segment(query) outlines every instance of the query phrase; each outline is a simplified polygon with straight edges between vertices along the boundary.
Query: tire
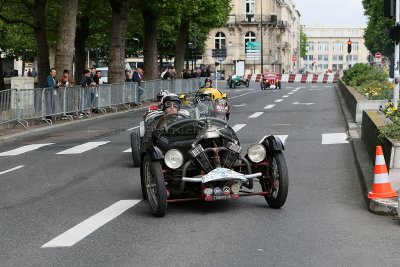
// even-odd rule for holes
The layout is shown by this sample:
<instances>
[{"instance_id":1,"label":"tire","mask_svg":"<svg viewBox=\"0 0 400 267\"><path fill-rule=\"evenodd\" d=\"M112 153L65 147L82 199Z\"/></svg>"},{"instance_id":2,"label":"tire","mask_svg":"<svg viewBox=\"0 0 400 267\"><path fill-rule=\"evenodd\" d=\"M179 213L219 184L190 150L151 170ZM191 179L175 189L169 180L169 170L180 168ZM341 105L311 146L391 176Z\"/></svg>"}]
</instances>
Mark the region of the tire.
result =
<instances>
[{"instance_id":1,"label":"tire","mask_svg":"<svg viewBox=\"0 0 400 267\"><path fill-rule=\"evenodd\" d=\"M147 154L143 160L143 179L145 183L146 188L147 200L149 204L151 211L152 215L156 217L164 217L166 212L167 206L167 196L165 183L160 161L154 160L156 161L151 160Z\"/></svg>"},{"instance_id":2,"label":"tire","mask_svg":"<svg viewBox=\"0 0 400 267\"><path fill-rule=\"evenodd\" d=\"M236 88L236 81L232 81L232 88Z\"/></svg>"},{"instance_id":3,"label":"tire","mask_svg":"<svg viewBox=\"0 0 400 267\"><path fill-rule=\"evenodd\" d=\"M247 87L249 87L249 80L246 80L245 85Z\"/></svg>"},{"instance_id":4,"label":"tire","mask_svg":"<svg viewBox=\"0 0 400 267\"><path fill-rule=\"evenodd\" d=\"M135 167L139 167L140 165L140 140L138 135L136 132L132 132L130 136L131 142L131 151L133 163L134 168Z\"/></svg>"},{"instance_id":5,"label":"tire","mask_svg":"<svg viewBox=\"0 0 400 267\"><path fill-rule=\"evenodd\" d=\"M260 181L263 192L268 192L269 194L265 196L266 201L271 208L278 209L282 207L285 203L287 198L288 192L288 186L289 182L288 171L285 159L283 153L280 151L272 151L272 153L267 156L267 160L269 165L266 169L265 178Z\"/></svg>"}]
</instances>

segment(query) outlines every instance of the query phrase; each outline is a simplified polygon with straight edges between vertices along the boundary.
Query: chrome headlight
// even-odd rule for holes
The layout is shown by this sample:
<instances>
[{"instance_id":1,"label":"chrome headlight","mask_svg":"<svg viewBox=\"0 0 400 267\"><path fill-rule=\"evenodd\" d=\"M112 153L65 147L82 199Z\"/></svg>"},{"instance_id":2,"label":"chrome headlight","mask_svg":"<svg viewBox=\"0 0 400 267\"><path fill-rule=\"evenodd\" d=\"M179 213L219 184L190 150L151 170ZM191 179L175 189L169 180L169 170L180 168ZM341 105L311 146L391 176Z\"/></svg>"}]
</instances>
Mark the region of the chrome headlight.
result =
<instances>
[{"instance_id":1,"label":"chrome headlight","mask_svg":"<svg viewBox=\"0 0 400 267\"><path fill-rule=\"evenodd\" d=\"M183 162L183 155L179 150L175 149L170 149L165 155L164 159L165 163L168 167L172 169L176 169L182 166Z\"/></svg>"},{"instance_id":2,"label":"chrome headlight","mask_svg":"<svg viewBox=\"0 0 400 267\"><path fill-rule=\"evenodd\" d=\"M265 159L266 155L266 150L264 146L260 144L253 144L248 148L248 152L247 154L249 158L252 162L258 163Z\"/></svg>"}]
</instances>

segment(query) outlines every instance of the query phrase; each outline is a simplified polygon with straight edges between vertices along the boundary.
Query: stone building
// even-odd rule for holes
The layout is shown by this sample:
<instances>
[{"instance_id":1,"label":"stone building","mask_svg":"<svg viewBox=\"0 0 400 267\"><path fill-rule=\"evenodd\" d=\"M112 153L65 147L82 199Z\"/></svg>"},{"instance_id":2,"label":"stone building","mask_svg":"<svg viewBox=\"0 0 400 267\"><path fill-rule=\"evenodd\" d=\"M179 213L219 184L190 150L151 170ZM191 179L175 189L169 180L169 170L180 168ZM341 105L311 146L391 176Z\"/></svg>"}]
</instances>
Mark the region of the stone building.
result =
<instances>
[{"instance_id":1,"label":"stone building","mask_svg":"<svg viewBox=\"0 0 400 267\"><path fill-rule=\"evenodd\" d=\"M367 63L369 53L364 43L364 28L337 28L309 27L305 27L304 31L307 36L307 52L305 57L303 58L302 65L305 71L316 73L335 72L340 72L357 63ZM352 48L350 54L348 54L348 42L350 39Z\"/></svg>"},{"instance_id":2,"label":"stone building","mask_svg":"<svg viewBox=\"0 0 400 267\"><path fill-rule=\"evenodd\" d=\"M261 73L261 68L264 72L288 73L297 71L300 64L300 14L296 9L291 0L231 0L232 9L228 21L224 27L218 28L211 31L206 43L205 50L203 56L203 61L206 65L215 63L216 61L221 60L221 70L227 75L242 72L237 68L244 63L244 71L246 74L255 73ZM227 58L221 58L213 57L212 49L226 49Z\"/></svg>"}]
</instances>

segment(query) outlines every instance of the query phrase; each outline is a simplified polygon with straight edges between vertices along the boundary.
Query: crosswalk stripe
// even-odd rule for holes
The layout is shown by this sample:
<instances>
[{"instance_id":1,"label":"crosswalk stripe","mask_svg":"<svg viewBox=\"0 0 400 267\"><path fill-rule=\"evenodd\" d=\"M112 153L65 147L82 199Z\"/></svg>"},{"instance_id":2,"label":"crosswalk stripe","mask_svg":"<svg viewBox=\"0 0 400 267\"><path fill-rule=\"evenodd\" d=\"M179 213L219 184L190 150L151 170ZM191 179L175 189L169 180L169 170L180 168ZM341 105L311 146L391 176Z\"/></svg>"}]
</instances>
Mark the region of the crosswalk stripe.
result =
<instances>
[{"instance_id":1,"label":"crosswalk stripe","mask_svg":"<svg viewBox=\"0 0 400 267\"><path fill-rule=\"evenodd\" d=\"M12 156L21 154L38 149L44 146L51 145L54 143L47 143L45 144L33 144L24 146L8 151L7 151L0 153L0 156Z\"/></svg>"},{"instance_id":2,"label":"crosswalk stripe","mask_svg":"<svg viewBox=\"0 0 400 267\"><path fill-rule=\"evenodd\" d=\"M346 133L329 133L327 134L322 134L322 144L335 144L348 143L350 142L346 139L348 138Z\"/></svg>"},{"instance_id":3,"label":"crosswalk stripe","mask_svg":"<svg viewBox=\"0 0 400 267\"><path fill-rule=\"evenodd\" d=\"M265 105L264 109L270 109L274 107L276 105L272 104L271 104L266 106Z\"/></svg>"},{"instance_id":4,"label":"crosswalk stripe","mask_svg":"<svg viewBox=\"0 0 400 267\"><path fill-rule=\"evenodd\" d=\"M265 112L255 112L255 113L249 116L248 118L256 118L263 114Z\"/></svg>"},{"instance_id":5,"label":"crosswalk stripe","mask_svg":"<svg viewBox=\"0 0 400 267\"><path fill-rule=\"evenodd\" d=\"M55 154L79 154L87 151L102 145L109 143L111 141L103 141L101 142L88 142L84 144L73 147L57 153Z\"/></svg>"},{"instance_id":6,"label":"crosswalk stripe","mask_svg":"<svg viewBox=\"0 0 400 267\"><path fill-rule=\"evenodd\" d=\"M233 132L237 132L241 129L247 125L245 124L237 124L232 127L232 129L235 131Z\"/></svg>"},{"instance_id":7,"label":"crosswalk stripe","mask_svg":"<svg viewBox=\"0 0 400 267\"><path fill-rule=\"evenodd\" d=\"M72 246L93 232L110 221L117 217L124 212L140 202L142 200L120 200L109 207L90 217L84 221L80 223L43 245L42 244L42 248L55 247L70 247Z\"/></svg>"}]
</instances>

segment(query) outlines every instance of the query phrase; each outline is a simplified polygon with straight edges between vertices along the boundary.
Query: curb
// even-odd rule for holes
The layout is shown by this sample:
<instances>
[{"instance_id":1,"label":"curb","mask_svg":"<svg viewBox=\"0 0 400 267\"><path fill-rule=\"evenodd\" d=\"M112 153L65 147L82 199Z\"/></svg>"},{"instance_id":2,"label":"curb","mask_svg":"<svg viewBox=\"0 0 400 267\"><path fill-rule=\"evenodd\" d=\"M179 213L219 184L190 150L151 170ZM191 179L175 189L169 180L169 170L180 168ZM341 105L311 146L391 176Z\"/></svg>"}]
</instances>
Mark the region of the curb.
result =
<instances>
[{"instance_id":1,"label":"curb","mask_svg":"<svg viewBox=\"0 0 400 267\"><path fill-rule=\"evenodd\" d=\"M374 214L390 216L398 216L398 198L378 199L368 199L368 192L372 191L373 177L373 165L370 163L371 159L370 159L364 143L361 138L360 133L360 126L356 124L351 116L346 104L340 91L336 85L334 86L338 96L342 111L345 117L346 129L348 133L354 156L358 174L363 193L363 197L366 202L368 210Z\"/></svg>"}]
</instances>

